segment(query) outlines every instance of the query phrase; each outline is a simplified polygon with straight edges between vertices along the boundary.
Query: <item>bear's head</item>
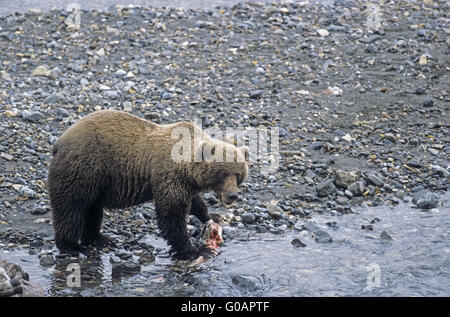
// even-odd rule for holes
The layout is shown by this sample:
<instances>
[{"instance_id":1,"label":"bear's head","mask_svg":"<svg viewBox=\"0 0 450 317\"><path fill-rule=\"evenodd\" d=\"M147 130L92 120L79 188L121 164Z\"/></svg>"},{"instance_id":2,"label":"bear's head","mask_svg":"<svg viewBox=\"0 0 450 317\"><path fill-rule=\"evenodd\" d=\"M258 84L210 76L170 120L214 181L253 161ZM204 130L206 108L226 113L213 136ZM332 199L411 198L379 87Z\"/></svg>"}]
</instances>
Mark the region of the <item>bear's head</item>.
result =
<instances>
[{"instance_id":1,"label":"bear's head","mask_svg":"<svg viewBox=\"0 0 450 317\"><path fill-rule=\"evenodd\" d=\"M248 164L249 150L246 146L238 147L232 144L215 140L201 141L196 148L195 153L195 162L198 162L195 178L197 182L203 190L213 190L222 202L228 209L238 197L239 185L246 179L248 172Z\"/></svg>"}]
</instances>

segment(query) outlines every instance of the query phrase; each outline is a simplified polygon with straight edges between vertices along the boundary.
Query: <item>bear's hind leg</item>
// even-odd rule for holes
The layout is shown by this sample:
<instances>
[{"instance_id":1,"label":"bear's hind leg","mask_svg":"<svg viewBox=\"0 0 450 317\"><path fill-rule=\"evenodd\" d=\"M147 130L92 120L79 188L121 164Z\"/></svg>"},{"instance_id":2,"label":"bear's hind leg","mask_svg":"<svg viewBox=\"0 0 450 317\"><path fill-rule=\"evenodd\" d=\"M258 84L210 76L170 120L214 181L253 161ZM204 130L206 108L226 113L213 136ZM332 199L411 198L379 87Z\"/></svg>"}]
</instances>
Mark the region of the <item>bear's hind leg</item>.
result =
<instances>
[{"instance_id":1,"label":"bear's hind leg","mask_svg":"<svg viewBox=\"0 0 450 317\"><path fill-rule=\"evenodd\" d=\"M77 204L66 204L62 207L57 207L53 206L53 221L55 236L55 242L58 249L63 253L74 253L85 252L85 249L78 243L81 235L81 229L83 225L83 218L82 220L83 208L79 209Z\"/></svg>"},{"instance_id":2,"label":"bear's hind leg","mask_svg":"<svg viewBox=\"0 0 450 317\"><path fill-rule=\"evenodd\" d=\"M103 218L103 210L102 206L96 205L90 207L86 213L84 219L84 224L82 232L81 241L82 245L86 245L93 244L98 247L110 246L113 245L113 241L101 233L100 232L102 222Z\"/></svg>"}]
</instances>

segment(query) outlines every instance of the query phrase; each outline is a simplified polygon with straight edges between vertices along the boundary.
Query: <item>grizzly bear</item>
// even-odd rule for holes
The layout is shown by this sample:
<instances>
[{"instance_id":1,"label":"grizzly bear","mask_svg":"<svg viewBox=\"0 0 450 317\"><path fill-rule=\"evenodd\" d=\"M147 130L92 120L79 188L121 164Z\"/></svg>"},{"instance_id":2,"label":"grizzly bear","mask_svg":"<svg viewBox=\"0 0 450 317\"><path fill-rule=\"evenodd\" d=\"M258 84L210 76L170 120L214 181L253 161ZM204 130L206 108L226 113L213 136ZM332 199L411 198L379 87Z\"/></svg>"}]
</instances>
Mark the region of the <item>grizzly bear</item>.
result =
<instances>
[{"instance_id":1,"label":"grizzly bear","mask_svg":"<svg viewBox=\"0 0 450 317\"><path fill-rule=\"evenodd\" d=\"M212 252L206 248L199 250L191 244L186 223L186 217L188 213L196 216L201 222L206 223L210 220L206 205L201 196L203 192L214 191L226 206L234 202L237 198L239 186L248 175L248 149L214 139L190 121L164 125L156 124L124 112L112 110L104 110L92 113L81 119L65 131L54 144L52 151L53 157L49 168L48 181L48 189L53 215L53 222L56 245L61 252L84 252L89 244L100 246L109 245L113 241L100 233L103 216L103 208L123 208L140 204L149 201L154 201L158 227L162 236L169 243L171 255L181 259L193 259L203 254L207 258ZM179 137L189 135L188 144Z\"/></svg>"}]
</instances>

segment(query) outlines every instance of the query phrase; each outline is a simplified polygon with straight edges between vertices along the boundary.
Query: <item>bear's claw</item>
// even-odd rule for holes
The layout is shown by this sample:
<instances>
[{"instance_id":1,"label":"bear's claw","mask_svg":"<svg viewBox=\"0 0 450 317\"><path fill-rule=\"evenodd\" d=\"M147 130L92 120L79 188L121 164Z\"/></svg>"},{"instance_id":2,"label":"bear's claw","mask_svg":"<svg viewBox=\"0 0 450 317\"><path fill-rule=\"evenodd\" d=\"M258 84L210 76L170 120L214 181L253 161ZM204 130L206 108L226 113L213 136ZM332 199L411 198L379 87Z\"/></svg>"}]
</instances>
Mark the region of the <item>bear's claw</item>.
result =
<instances>
[{"instance_id":1,"label":"bear's claw","mask_svg":"<svg viewBox=\"0 0 450 317\"><path fill-rule=\"evenodd\" d=\"M204 256L202 257L206 260L209 259L218 255L218 251L215 249L209 247L209 246L206 245L200 248L198 256Z\"/></svg>"}]
</instances>

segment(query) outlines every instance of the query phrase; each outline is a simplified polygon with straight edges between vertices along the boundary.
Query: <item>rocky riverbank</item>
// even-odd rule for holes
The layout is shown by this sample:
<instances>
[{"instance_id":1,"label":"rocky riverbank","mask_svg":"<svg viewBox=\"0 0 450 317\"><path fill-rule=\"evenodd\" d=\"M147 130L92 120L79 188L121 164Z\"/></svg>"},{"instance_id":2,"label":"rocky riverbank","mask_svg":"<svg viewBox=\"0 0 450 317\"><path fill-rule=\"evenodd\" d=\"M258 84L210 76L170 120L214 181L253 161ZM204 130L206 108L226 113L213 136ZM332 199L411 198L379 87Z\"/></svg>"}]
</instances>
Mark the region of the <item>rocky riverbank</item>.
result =
<instances>
[{"instance_id":1,"label":"rocky riverbank","mask_svg":"<svg viewBox=\"0 0 450 317\"><path fill-rule=\"evenodd\" d=\"M93 111L110 108L124 110L158 123L169 123L181 120L201 120L203 127L278 127L280 132L280 168L268 176L258 172L263 162L254 162L237 204L233 209L224 210L212 194L205 195L212 213L222 222L225 241L263 232L282 233L292 228L303 218L325 213L336 215L352 213L356 206L395 205L407 200L419 208L434 208L442 205L439 194L448 191L450 177L449 92L449 8L446 1L422 1L387 1L379 7L360 1L337 1L333 7L300 3L264 5L247 3L227 8L203 10L160 8L116 8L111 11L80 11L80 27L64 23L72 17L63 10L44 12L38 10L0 17L0 247L4 249L27 248L40 259L42 265L54 265L57 252L54 247L50 208L45 186L48 165L51 159L51 147L60 134L78 119ZM132 272L139 271L136 266L167 255L167 248L149 243L148 233L156 235L156 222L152 203L140 207L105 213L104 231L120 240L112 258L132 262ZM197 220L193 218L189 222L192 235L198 237L201 229Z\"/></svg>"}]
</instances>

